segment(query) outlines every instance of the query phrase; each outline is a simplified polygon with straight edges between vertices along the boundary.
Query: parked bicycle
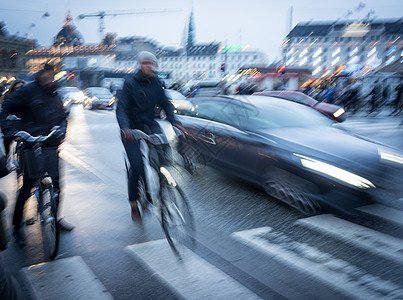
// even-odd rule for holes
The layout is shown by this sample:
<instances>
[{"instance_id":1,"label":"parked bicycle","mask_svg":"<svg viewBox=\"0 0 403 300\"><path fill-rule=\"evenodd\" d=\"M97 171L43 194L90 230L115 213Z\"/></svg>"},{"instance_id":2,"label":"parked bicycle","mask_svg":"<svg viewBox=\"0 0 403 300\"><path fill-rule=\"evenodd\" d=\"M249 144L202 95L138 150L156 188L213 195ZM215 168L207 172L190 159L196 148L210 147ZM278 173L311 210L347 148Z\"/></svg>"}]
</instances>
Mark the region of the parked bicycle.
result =
<instances>
[{"instance_id":1,"label":"parked bicycle","mask_svg":"<svg viewBox=\"0 0 403 300\"><path fill-rule=\"evenodd\" d=\"M194 223L193 218L187 197L167 168L160 166L157 147L168 144L168 140L164 134L147 134L140 130L134 129L131 131L135 139L139 142L142 155L144 172L140 177L138 187L139 198L138 203L142 217L155 208L156 213L167 240L174 253L180 258L182 258L181 251L183 245L192 249L194 241L192 236L194 233ZM125 160L128 179L131 171L128 160Z\"/></svg>"},{"instance_id":2,"label":"parked bicycle","mask_svg":"<svg viewBox=\"0 0 403 300\"><path fill-rule=\"evenodd\" d=\"M37 218L39 218L41 226L44 255L46 260L53 260L57 254L59 246L59 238L60 230L57 218L57 204L55 192L53 186L52 177L58 177L58 152L57 148L42 148L42 144L53 137L57 135L59 131L59 127L55 126L47 136L31 136L28 132L22 131L17 132L14 136L16 143L15 151L17 176L26 179L35 180L33 194L37 199ZM23 147L30 144L30 147Z\"/></svg>"}]
</instances>

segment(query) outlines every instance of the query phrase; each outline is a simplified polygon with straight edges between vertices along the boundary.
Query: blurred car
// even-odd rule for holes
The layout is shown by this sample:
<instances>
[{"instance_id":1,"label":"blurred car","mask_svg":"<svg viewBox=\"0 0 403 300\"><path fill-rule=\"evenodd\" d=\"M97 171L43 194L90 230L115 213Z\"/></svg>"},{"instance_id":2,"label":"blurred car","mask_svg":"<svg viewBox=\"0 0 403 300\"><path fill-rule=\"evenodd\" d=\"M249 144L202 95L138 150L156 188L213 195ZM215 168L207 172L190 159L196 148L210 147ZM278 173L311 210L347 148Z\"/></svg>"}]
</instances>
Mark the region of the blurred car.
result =
<instances>
[{"instance_id":1,"label":"blurred car","mask_svg":"<svg viewBox=\"0 0 403 300\"><path fill-rule=\"evenodd\" d=\"M297 209L307 215L312 215L327 210L349 213L355 207L378 201L383 192L392 191L396 201L403 196L401 187L403 183L403 154L393 149L352 134L338 127L336 123L307 106L273 97L255 96L228 96L193 99L194 109L178 117L185 129L185 138L180 139L179 150L184 159L185 166L190 170L205 163L262 186L269 195Z\"/></svg>"},{"instance_id":2,"label":"blurred car","mask_svg":"<svg viewBox=\"0 0 403 300\"><path fill-rule=\"evenodd\" d=\"M72 104L79 103L83 102L84 96L83 92L76 87L62 87L57 89L57 92L61 98L63 103L64 108L67 113L70 113Z\"/></svg>"},{"instance_id":3,"label":"blurred car","mask_svg":"<svg viewBox=\"0 0 403 300\"><path fill-rule=\"evenodd\" d=\"M171 102L174 106L175 110L175 113L180 114L181 114L183 110L191 110L193 106L192 102L187 99L184 95L179 92L175 90L169 89L164 89L165 94L166 96Z\"/></svg>"},{"instance_id":4,"label":"blurred car","mask_svg":"<svg viewBox=\"0 0 403 300\"><path fill-rule=\"evenodd\" d=\"M297 91L288 91L285 90L281 91L267 91L257 92L252 95L270 96L283 99L292 101L309 106L318 111L322 113L332 119L338 122L342 122L346 119L345 114L345 110L340 106L328 103L323 102L319 102L311 97L301 92Z\"/></svg>"},{"instance_id":5,"label":"blurred car","mask_svg":"<svg viewBox=\"0 0 403 300\"><path fill-rule=\"evenodd\" d=\"M183 111L191 110L193 106L191 101L188 100L184 95L177 91L172 89L164 89L164 92L169 101L173 104L174 108L174 113L177 114L182 114L182 110ZM161 108L157 106L156 108L155 115L156 117L162 119L163 121L166 117L165 113L161 109Z\"/></svg>"},{"instance_id":6,"label":"blurred car","mask_svg":"<svg viewBox=\"0 0 403 300\"><path fill-rule=\"evenodd\" d=\"M113 109L115 105L115 97L107 88L101 87L90 87L86 89L85 88L84 93L85 97L84 98L83 104L85 108L92 109Z\"/></svg>"},{"instance_id":7,"label":"blurred car","mask_svg":"<svg viewBox=\"0 0 403 300\"><path fill-rule=\"evenodd\" d=\"M73 104L79 104L83 102L85 96L84 95L84 94L79 88L75 87L62 87L57 89L57 91L64 101L68 100Z\"/></svg>"}]
</instances>

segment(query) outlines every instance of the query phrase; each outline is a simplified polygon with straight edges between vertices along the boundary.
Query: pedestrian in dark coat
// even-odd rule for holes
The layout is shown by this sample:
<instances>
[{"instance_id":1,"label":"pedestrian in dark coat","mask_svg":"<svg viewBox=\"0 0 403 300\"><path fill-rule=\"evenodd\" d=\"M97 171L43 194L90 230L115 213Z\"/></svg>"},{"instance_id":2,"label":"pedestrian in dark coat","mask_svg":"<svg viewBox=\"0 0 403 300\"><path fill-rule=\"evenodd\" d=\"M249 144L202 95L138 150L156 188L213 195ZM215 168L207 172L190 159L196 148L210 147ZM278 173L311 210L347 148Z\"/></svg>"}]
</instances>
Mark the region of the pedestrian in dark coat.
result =
<instances>
[{"instance_id":1,"label":"pedestrian in dark coat","mask_svg":"<svg viewBox=\"0 0 403 300\"><path fill-rule=\"evenodd\" d=\"M65 136L67 125L67 114L64 109L62 101L56 91L57 83L54 78L55 74L54 66L46 64L43 70L38 72L33 82L24 86L14 93L4 101L0 115L0 124L5 139L11 140L16 132L20 130L24 130L34 136L50 134L49 133L55 125L60 127L60 134L52 139L44 143L42 147L58 147L62 142ZM23 212L25 201L29 198L31 190L35 181L24 178L23 185L20 190L17 198L13 217L14 237L18 245L25 246L25 236L22 225ZM59 178L54 177L53 181L59 217L60 215L60 193ZM71 231L74 227L64 220L60 222L61 229ZM16 115L21 121L9 121L8 115ZM29 147L28 144L23 147Z\"/></svg>"}]
</instances>

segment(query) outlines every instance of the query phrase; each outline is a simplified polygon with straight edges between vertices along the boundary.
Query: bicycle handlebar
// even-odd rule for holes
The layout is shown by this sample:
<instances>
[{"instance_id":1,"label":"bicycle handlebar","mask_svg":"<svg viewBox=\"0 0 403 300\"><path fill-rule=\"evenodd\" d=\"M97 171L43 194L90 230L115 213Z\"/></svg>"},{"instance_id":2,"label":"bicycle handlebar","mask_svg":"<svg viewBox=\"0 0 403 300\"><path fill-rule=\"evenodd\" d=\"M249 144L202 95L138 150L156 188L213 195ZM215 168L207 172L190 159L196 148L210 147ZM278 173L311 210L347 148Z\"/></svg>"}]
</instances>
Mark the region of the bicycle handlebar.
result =
<instances>
[{"instance_id":1,"label":"bicycle handlebar","mask_svg":"<svg viewBox=\"0 0 403 300\"><path fill-rule=\"evenodd\" d=\"M167 144L169 143L167 137L166 138L165 134L151 134L149 135L142 131L138 129L130 129L131 133L132 133L135 140L145 140L151 143L151 144L158 145Z\"/></svg>"},{"instance_id":2,"label":"bicycle handlebar","mask_svg":"<svg viewBox=\"0 0 403 300\"><path fill-rule=\"evenodd\" d=\"M58 132L60 131L60 126L54 126L49 134L46 136L38 135L40 136L33 136L27 132L25 131L19 131L13 135L17 139L31 143L42 143L44 142L53 136Z\"/></svg>"}]
</instances>

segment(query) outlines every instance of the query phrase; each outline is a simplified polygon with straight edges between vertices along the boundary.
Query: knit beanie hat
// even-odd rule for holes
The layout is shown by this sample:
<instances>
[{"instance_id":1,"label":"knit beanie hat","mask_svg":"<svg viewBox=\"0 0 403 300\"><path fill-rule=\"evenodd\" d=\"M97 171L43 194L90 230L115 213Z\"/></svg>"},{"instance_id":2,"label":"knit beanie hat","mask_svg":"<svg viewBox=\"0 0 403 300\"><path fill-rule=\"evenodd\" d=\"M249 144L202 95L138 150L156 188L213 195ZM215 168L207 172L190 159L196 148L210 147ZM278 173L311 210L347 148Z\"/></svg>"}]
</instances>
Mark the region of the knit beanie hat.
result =
<instances>
[{"instance_id":1,"label":"knit beanie hat","mask_svg":"<svg viewBox=\"0 0 403 300\"><path fill-rule=\"evenodd\" d=\"M155 63L155 65L158 65L158 61L155 55L150 52L146 51L142 51L138 53L137 58L138 63L141 64L143 61L147 60L151 61Z\"/></svg>"}]
</instances>

